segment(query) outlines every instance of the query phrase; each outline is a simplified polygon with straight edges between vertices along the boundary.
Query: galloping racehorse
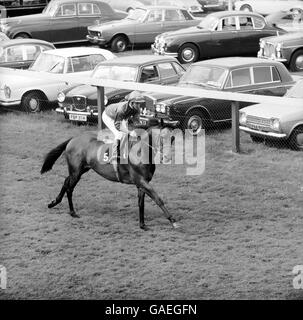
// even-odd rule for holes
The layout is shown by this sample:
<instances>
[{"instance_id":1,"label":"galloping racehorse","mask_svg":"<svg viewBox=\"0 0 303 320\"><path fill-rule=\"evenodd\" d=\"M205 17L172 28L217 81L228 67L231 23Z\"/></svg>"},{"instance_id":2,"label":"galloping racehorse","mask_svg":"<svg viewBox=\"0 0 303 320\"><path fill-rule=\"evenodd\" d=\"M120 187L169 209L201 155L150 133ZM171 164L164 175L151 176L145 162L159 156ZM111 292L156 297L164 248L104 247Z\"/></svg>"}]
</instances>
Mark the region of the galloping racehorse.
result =
<instances>
[{"instance_id":1,"label":"galloping racehorse","mask_svg":"<svg viewBox=\"0 0 303 320\"><path fill-rule=\"evenodd\" d=\"M54 164L64 151L68 165L69 175L65 180L62 188L55 200L48 204L49 209L54 207L61 202L66 192L67 195L71 217L79 217L75 212L72 199L73 191L80 179L82 175L92 169L100 175L111 181L135 185L138 190L139 220L141 229L147 230L144 220L144 199L146 193L159 206L174 228L180 227L164 205L163 201L149 183L151 181L155 171L154 159L156 152L155 147L159 141L159 135L154 134L155 131L151 127L146 130L146 139L142 139L138 142L136 141L130 141L128 147L129 151L135 145L141 144L142 148L140 150L141 153L148 152L147 158L149 159L148 163L139 160L146 159L142 153L140 158L134 156L131 151L128 155L128 159L127 163L118 163L119 177L119 181L113 166L109 162L105 163L100 160L100 148L105 147L105 142L98 140L96 133L86 133L68 140L62 143L50 151L46 156L41 170L41 174L51 170ZM141 129L146 127L141 126Z\"/></svg>"}]
</instances>

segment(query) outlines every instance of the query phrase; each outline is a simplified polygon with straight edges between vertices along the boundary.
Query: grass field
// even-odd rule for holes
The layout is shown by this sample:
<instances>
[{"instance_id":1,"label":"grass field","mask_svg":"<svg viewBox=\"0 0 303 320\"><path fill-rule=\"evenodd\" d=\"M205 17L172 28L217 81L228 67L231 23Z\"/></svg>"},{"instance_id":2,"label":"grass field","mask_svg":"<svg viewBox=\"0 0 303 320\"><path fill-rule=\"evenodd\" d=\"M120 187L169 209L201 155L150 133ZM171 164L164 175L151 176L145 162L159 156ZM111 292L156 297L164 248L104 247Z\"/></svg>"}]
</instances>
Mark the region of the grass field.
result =
<instances>
[{"instance_id":1,"label":"grass field","mask_svg":"<svg viewBox=\"0 0 303 320\"><path fill-rule=\"evenodd\" d=\"M8 288L0 291L0 299L81 299L236 299L298 299L303 298L302 292L292 288L292 270L295 265L303 264L303 184L302 153L274 146L253 144L247 135L241 135L242 154L231 154L231 130L212 131L206 135L206 170L202 176L185 176L185 167L158 165L152 184L162 196L168 208L183 226L182 232L173 230L157 206L147 199L146 222L151 229L146 232L139 229L137 201L137 193L135 187L108 182L91 171L86 174L76 188L74 197L75 207L82 219L72 219L68 214L68 206L66 197L60 206L50 210L46 204L56 196L67 173L64 157L60 158L51 172L43 176L39 173L44 156L49 150L70 137L95 128L75 126L65 122L53 112L37 115L15 114L0 114L0 263L8 269Z\"/></svg>"}]
</instances>

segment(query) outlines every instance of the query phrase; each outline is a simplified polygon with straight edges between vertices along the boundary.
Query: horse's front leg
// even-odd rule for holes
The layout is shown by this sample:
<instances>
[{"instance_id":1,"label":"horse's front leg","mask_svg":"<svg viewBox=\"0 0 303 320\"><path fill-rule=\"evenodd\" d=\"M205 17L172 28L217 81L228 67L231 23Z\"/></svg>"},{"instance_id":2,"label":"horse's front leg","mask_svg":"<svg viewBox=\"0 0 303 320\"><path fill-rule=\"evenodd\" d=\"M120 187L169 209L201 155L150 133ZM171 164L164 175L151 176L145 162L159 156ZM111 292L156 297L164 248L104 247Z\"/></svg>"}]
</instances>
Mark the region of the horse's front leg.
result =
<instances>
[{"instance_id":1,"label":"horse's front leg","mask_svg":"<svg viewBox=\"0 0 303 320\"><path fill-rule=\"evenodd\" d=\"M144 218L144 208L145 196L145 192L141 189L138 186L138 198L139 214L139 218L140 228L146 231L147 230L148 230L147 226L145 225Z\"/></svg>"},{"instance_id":2,"label":"horse's front leg","mask_svg":"<svg viewBox=\"0 0 303 320\"><path fill-rule=\"evenodd\" d=\"M148 182L142 179L138 184L137 187L143 190L143 192L147 194L151 199L155 201L155 202L161 209L174 228L179 228L180 226L169 212L165 206L163 201L156 192L153 188L154 187L150 186Z\"/></svg>"}]
</instances>

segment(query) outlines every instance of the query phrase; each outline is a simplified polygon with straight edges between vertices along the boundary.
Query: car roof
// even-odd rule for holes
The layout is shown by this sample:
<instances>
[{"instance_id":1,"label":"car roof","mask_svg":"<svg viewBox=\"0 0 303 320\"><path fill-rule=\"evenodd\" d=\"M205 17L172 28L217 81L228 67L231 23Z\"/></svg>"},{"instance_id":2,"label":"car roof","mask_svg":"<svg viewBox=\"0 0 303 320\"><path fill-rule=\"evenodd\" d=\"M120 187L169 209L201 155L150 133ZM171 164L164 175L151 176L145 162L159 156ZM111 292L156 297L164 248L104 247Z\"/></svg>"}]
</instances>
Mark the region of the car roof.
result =
<instances>
[{"instance_id":1,"label":"car roof","mask_svg":"<svg viewBox=\"0 0 303 320\"><path fill-rule=\"evenodd\" d=\"M48 45L54 47L55 47L52 43L45 41L37 39L28 38L26 39L14 39L1 41L0 44L1 47L5 47L15 45L32 44L43 44Z\"/></svg>"},{"instance_id":2,"label":"car roof","mask_svg":"<svg viewBox=\"0 0 303 320\"><path fill-rule=\"evenodd\" d=\"M255 12L241 11L235 11L237 10L230 11L226 10L228 11L220 11L212 13L211 13L207 16L214 16L218 18L226 17L231 16L237 15L240 16L256 16L264 18L262 15Z\"/></svg>"},{"instance_id":3,"label":"car roof","mask_svg":"<svg viewBox=\"0 0 303 320\"><path fill-rule=\"evenodd\" d=\"M47 50L47 54L48 53L60 56L67 58L67 57L71 57L84 55L93 54L101 54L106 51L106 52L108 51L103 49L91 47L71 47L69 48L64 48Z\"/></svg>"},{"instance_id":4,"label":"car roof","mask_svg":"<svg viewBox=\"0 0 303 320\"><path fill-rule=\"evenodd\" d=\"M164 62L171 61L175 61L175 59L171 57L152 55L133 55L131 56L125 56L116 58L112 60L104 61L99 64L104 65L114 65L118 64L125 65L129 65L136 66L152 62L159 62L163 61Z\"/></svg>"},{"instance_id":5,"label":"car roof","mask_svg":"<svg viewBox=\"0 0 303 320\"><path fill-rule=\"evenodd\" d=\"M135 7L138 9L149 9L147 10L156 9L181 9L185 10L184 8L179 6L173 5L142 5Z\"/></svg>"},{"instance_id":6,"label":"car roof","mask_svg":"<svg viewBox=\"0 0 303 320\"><path fill-rule=\"evenodd\" d=\"M270 64L273 65L277 65L281 63L279 62L255 57L228 57L224 58L219 58L206 60L194 63L193 65L209 65L218 66L222 67L226 69L230 69L255 65L266 65Z\"/></svg>"}]
</instances>

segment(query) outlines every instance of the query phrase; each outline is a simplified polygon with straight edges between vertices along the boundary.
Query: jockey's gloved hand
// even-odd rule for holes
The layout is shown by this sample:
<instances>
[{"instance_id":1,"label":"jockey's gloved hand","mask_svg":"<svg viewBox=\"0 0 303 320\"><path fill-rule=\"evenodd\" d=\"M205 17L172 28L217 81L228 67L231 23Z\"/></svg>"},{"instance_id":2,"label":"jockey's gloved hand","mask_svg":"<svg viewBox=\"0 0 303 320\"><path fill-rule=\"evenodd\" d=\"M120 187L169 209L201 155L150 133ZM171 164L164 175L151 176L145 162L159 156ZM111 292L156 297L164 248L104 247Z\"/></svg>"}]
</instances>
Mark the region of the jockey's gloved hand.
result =
<instances>
[{"instance_id":1,"label":"jockey's gloved hand","mask_svg":"<svg viewBox=\"0 0 303 320\"><path fill-rule=\"evenodd\" d=\"M135 130L133 130L129 132L129 135L132 137L136 138L137 136L137 134Z\"/></svg>"}]
</instances>

